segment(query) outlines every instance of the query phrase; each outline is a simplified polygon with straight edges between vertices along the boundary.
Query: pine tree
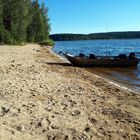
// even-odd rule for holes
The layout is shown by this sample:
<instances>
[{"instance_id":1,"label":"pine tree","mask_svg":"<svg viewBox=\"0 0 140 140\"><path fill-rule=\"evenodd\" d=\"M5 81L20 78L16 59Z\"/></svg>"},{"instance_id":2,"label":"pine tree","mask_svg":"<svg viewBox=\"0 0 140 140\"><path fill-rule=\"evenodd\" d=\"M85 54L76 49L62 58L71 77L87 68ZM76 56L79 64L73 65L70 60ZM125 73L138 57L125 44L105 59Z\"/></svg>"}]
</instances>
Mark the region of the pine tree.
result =
<instances>
[{"instance_id":1,"label":"pine tree","mask_svg":"<svg viewBox=\"0 0 140 140\"><path fill-rule=\"evenodd\" d=\"M26 32L28 24L28 16L29 6L31 2L30 0L2 0L4 1L3 10L3 24L5 28L5 43L16 44L21 44L21 43L26 41Z\"/></svg>"},{"instance_id":2,"label":"pine tree","mask_svg":"<svg viewBox=\"0 0 140 140\"><path fill-rule=\"evenodd\" d=\"M1 33L0 37L1 35L1 40L0 42L8 44L11 44L12 42L12 37L9 30L11 26L10 22L11 18L10 19L11 15L10 11L11 11L9 4L10 6L10 0L5 0L7 1L3 0L0 0L0 8L1 6L0 11L0 18L1 16L0 21L0 25L1 23L0 29L1 27L0 31L1 29L0 33L1 31L0 35Z\"/></svg>"},{"instance_id":3,"label":"pine tree","mask_svg":"<svg viewBox=\"0 0 140 140\"><path fill-rule=\"evenodd\" d=\"M37 0L33 2L32 7L32 19L29 25L28 30L28 40L32 42L40 42L44 40L44 35L45 37L44 30L45 30L44 23L40 8L38 2L38 0Z\"/></svg>"},{"instance_id":4,"label":"pine tree","mask_svg":"<svg viewBox=\"0 0 140 140\"><path fill-rule=\"evenodd\" d=\"M20 44L23 42L29 41L36 42L40 42L45 41L49 39L49 34L50 28L48 16L47 15L48 11L43 3L41 7L40 6L37 0L0 0L0 42L3 42L7 44Z\"/></svg>"},{"instance_id":5,"label":"pine tree","mask_svg":"<svg viewBox=\"0 0 140 140\"><path fill-rule=\"evenodd\" d=\"M3 19L3 9L2 0L0 0L0 43L3 43L4 41L4 32Z\"/></svg>"},{"instance_id":6,"label":"pine tree","mask_svg":"<svg viewBox=\"0 0 140 140\"><path fill-rule=\"evenodd\" d=\"M12 17L12 13L14 9L13 8L14 0L2 0L2 5L3 3L2 7L3 5L3 25L5 29L4 36L4 43L9 44L13 44L13 36L11 34L12 20L13 20Z\"/></svg>"},{"instance_id":7,"label":"pine tree","mask_svg":"<svg viewBox=\"0 0 140 140\"><path fill-rule=\"evenodd\" d=\"M12 14L11 27L11 33L15 42L17 43L21 43L26 41L26 32L28 24L28 20L29 6L29 0L13 0L13 3L12 3L14 10L12 10Z\"/></svg>"},{"instance_id":8,"label":"pine tree","mask_svg":"<svg viewBox=\"0 0 140 140\"><path fill-rule=\"evenodd\" d=\"M45 7L44 1L43 1L41 9L43 19L44 29L45 27L44 32L46 41L48 39L49 39L50 25L48 15L48 8Z\"/></svg>"}]
</instances>

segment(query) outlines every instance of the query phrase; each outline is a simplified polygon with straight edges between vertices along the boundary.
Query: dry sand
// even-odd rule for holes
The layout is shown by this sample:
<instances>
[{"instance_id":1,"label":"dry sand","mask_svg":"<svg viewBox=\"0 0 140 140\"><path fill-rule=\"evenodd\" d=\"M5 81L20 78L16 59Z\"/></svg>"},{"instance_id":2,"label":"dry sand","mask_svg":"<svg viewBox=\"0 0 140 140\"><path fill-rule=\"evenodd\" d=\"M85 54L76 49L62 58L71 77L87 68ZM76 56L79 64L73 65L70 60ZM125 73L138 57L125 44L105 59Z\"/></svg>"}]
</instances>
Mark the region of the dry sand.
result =
<instances>
[{"instance_id":1,"label":"dry sand","mask_svg":"<svg viewBox=\"0 0 140 140\"><path fill-rule=\"evenodd\" d=\"M30 44L22 47L14 46L0 46L0 140L73 140L125 140L140 140L140 95L132 93L118 88L111 84L107 81L92 74L80 68L73 67L65 63L50 51L50 49L46 47L42 48L38 45Z\"/></svg>"}]
</instances>

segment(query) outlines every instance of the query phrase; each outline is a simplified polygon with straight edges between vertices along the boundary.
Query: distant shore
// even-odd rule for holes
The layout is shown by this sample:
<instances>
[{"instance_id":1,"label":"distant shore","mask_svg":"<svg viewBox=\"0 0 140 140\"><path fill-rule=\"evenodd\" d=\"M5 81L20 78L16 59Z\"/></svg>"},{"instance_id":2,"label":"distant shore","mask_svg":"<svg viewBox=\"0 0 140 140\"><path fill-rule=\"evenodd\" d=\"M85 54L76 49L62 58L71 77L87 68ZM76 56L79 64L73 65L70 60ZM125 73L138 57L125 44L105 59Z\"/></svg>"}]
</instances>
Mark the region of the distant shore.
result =
<instances>
[{"instance_id":1,"label":"distant shore","mask_svg":"<svg viewBox=\"0 0 140 140\"><path fill-rule=\"evenodd\" d=\"M104 32L98 33L82 34L66 33L55 34L51 34L50 37L52 40L57 41L67 41L82 40L97 40L112 39L140 39L140 31L128 31L124 32Z\"/></svg>"},{"instance_id":2,"label":"distant shore","mask_svg":"<svg viewBox=\"0 0 140 140\"><path fill-rule=\"evenodd\" d=\"M96 76L87 71L80 68L74 67L67 63L51 51L50 47L41 47L35 44L29 44L25 46L4 46L0 47L0 96L1 100L0 105L0 140L11 139L29 139L27 140L36 139L49 140L50 138L59 140L74 139L80 140L83 139L87 140L116 139L120 139L124 140L129 139L139 139L140 135L139 131L140 119L140 94L134 94L130 91L124 90L110 83L104 79Z\"/></svg>"}]
</instances>

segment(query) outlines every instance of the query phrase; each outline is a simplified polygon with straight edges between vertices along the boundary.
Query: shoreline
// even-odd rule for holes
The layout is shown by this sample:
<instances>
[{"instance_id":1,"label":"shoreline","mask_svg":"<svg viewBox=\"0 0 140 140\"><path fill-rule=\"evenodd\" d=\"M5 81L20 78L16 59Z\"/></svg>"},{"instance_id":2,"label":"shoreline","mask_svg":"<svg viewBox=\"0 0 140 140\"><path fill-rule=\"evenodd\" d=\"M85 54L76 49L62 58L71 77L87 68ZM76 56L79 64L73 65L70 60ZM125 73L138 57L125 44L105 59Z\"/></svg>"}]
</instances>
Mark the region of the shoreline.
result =
<instances>
[{"instance_id":1,"label":"shoreline","mask_svg":"<svg viewBox=\"0 0 140 140\"><path fill-rule=\"evenodd\" d=\"M50 48L44 47L34 44L28 44L22 47L12 46L6 46L0 47L0 101L0 140L7 140L11 139L18 140L32 139L39 140L39 139L46 140L52 139L59 140L70 140L74 139L79 140L83 139L88 140L102 140L119 139L123 140L130 139L139 139L140 135L139 131L140 119L140 94L130 94L132 93L115 86L85 70L77 67L74 67L64 62L53 54L50 50Z\"/></svg>"},{"instance_id":2,"label":"shoreline","mask_svg":"<svg viewBox=\"0 0 140 140\"><path fill-rule=\"evenodd\" d=\"M127 90L125 91L131 92L135 94L140 94L140 90L135 90L135 89L131 87L127 87L130 86L123 83L118 83L121 81L117 81L112 79L108 77L108 78L102 75L102 76L98 74L96 74L90 71L89 68L82 68L80 69L85 70L93 74L95 77L100 78L113 85L117 87L122 89L123 90ZM69 63L70 65L70 63L67 59L62 56L61 56L52 50L52 47L48 47L50 48L50 53L51 53L59 59L60 59L65 63Z\"/></svg>"},{"instance_id":3,"label":"shoreline","mask_svg":"<svg viewBox=\"0 0 140 140\"><path fill-rule=\"evenodd\" d=\"M136 91L135 87L132 87L131 83L129 87L129 84L124 83L117 79L110 77L112 76L105 75L107 74L102 75L98 74L100 75L96 74L94 75L98 77L98 78L102 78L109 83L113 85L122 89L123 90L127 90L125 91L131 92L135 94L140 94L140 90L138 88ZM92 74L94 73L92 72L91 72Z\"/></svg>"}]
</instances>

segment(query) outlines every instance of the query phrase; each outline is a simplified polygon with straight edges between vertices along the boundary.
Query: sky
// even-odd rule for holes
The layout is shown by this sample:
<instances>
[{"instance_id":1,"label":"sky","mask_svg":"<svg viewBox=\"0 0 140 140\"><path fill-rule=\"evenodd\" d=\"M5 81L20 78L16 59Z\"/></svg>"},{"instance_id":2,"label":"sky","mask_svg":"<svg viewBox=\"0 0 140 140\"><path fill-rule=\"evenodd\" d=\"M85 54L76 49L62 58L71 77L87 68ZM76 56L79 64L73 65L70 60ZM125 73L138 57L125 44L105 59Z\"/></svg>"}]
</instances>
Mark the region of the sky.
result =
<instances>
[{"instance_id":1,"label":"sky","mask_svg":"<svg viewBox=\"0 0 140 140\"><path fill-rule=\"evenodd\" d=\"M58 33L83 33L85 34L90 33L101 32L122 31L140 31L140 0L43 0L45 1L45 5L49 8L49 15L51 26L51 34ZM42 0L38 1L42 2Z\"/></svg>"}]
</instances>

